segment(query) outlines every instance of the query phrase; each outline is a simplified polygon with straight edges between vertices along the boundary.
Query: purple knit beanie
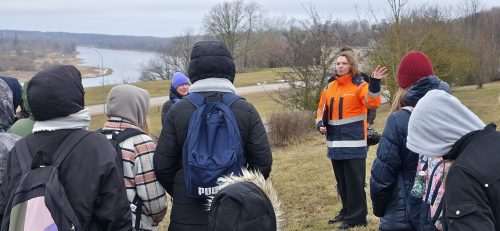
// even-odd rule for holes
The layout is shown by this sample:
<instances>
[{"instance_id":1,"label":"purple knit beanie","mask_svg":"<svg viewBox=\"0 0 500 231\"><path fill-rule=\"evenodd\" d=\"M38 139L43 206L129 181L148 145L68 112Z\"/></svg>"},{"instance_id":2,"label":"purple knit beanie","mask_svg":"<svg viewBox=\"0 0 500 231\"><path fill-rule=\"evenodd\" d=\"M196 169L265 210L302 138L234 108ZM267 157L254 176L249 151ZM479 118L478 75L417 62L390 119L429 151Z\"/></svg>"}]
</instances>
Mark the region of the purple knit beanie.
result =
<instances>
[{"instance_id":1,"label":"purple knit beanie","mask_svg":"<svg viewBox=\"0 0 500 231\"><path fill-rule=\"evenodd\" d=\"M184 75L183 73L179 72L175 72L173 75L171 85L174 89L176 89L180 86L184 84L189 84L189 78Z\"/></svg>"}]
</instances>

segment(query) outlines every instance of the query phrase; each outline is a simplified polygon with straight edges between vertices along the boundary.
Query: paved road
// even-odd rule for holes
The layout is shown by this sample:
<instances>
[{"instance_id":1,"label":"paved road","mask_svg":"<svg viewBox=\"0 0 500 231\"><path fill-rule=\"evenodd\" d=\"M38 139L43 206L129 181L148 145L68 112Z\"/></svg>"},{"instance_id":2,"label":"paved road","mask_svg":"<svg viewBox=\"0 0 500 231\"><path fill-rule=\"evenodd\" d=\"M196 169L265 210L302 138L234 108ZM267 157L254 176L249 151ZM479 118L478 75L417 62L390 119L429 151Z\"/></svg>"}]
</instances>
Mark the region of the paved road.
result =
<instances>
[{"instance_id":1,"label":"paved road","mask_svg":"<svg viewBox=\"0 0 500 231\"><path fill-rule=\"evenodd\" d=\"M280 88L284 88L288 87L287 83L278 83L276 84L264 84L253 86L244 87L236 88L236 93L243 96L247 94L251 94L255 93L266 92L276 91L280 89ZM103 103L98 105L94 105L88 106L91 115L95 115L104 114L104 107ZM162 97L154 97L150 99L150 106L156 106L161 105L169 99L168 95ZM382 99L382 103L386 103L387 101L383 96Z\"/></svg>"},{"instance_id":2,"label":"paved road","mask_svg":"<svg viewBox=\"0 0 500 231\"><path fill-rule=\"evenodd\" d=\"M243 96L243 95L263 92L267 92L279 90L281 88L285 88L287 87L287 83L278 83L276 84L264 84L253 86L244 87L236 88L236 93ZM88 106L91 115L94 115L103 114L104 110L104 105L102 104L98 104L100 105L94 105ZM150 99L150 106L154 106L161 105L169 99L168 95L162 97L154 97Z\"/></svg>"}]
</instances>

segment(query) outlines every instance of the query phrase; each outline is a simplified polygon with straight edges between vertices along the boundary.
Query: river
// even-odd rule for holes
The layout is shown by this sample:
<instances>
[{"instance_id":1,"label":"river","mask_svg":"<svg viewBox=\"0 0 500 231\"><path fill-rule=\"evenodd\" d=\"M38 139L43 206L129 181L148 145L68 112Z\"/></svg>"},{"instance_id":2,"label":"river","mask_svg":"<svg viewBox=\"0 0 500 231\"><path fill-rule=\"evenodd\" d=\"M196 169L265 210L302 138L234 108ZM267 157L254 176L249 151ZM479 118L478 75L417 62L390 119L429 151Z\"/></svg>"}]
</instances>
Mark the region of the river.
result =
<instances>
[{"instance_id":1,"label":"river","mask_svg":"<svg viewBox=\"0 0 500 231\"><path fill-rule=\"evenodd\" d=\"M79 47L76 48L78 53L77 58L82 59L82 65L89 66L97 66L101 67L101 58L99 52L102 56L102 60L104 68L112 68L113 74L104 76L104 85L140 82L141 66L147 63L149 59L154 58L155 53L151 52L141 51L117 50L105 49L98 48L84 47ZM84 87L101 86L103 85L103 77L96 77L94 78L86 78L82 81Z\"/></svg>"}]
</instances>

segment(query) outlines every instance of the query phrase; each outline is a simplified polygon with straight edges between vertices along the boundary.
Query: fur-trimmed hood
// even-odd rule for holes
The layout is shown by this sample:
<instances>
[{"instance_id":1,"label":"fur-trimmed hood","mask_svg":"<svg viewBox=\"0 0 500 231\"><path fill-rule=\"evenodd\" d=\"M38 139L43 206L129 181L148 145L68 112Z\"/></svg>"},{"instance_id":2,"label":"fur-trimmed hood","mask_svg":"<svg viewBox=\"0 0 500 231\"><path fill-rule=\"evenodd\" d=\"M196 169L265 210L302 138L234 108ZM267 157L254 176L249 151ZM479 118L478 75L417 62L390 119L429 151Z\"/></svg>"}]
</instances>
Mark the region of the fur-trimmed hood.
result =
<instances>
[{"instance_id":1,"label":"fur-trimmed hood","mask_svg":"<svg viewBox=\"0 0 500 231\"><path fill-rule=\"evenodd\" d=\"M227 230L228 227L237 227L238 231L254 230L273 231L277 231L282 230L283 211L281 209L281 201L279 200L277 192L270 181L266 181L260 172L242 169L242 176L236 176L234 175L221 178L219 181L220 189L218 193L210 200L208 205L210 210L209 223L209 231Z\"/></svg>"}]
</instances>

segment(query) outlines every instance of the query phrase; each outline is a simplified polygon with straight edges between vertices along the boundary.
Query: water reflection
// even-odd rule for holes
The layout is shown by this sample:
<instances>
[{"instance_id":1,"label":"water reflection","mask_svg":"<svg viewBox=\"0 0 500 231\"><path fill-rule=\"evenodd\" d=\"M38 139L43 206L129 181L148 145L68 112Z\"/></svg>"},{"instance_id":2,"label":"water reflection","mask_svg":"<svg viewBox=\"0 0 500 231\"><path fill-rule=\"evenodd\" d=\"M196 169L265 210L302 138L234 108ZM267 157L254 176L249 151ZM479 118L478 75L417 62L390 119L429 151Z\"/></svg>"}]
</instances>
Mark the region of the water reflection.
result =
<instances>
[{"instance_id":1,"label":"water reflection","mask_svg":"<svg viewBox=\"0 0 500 231\"><path fill-rule=\"evenodd\" d=\"M129 83L139 82L141 66L141 64L146 64L148 60L154 57L155 53L142 51L115 50L96 48L102 55L105 68L109 68L113 69L113 73L104 77L104 85L112 84ZM76 56L82 60L82 65L100 67L101 65L101 59L98 53L90 47L77 47L78 55ZM103 78L99 77L94 78L86 78L82 81L84 87L99 86L103 86Z\"/></svg>"}]
</instances>

